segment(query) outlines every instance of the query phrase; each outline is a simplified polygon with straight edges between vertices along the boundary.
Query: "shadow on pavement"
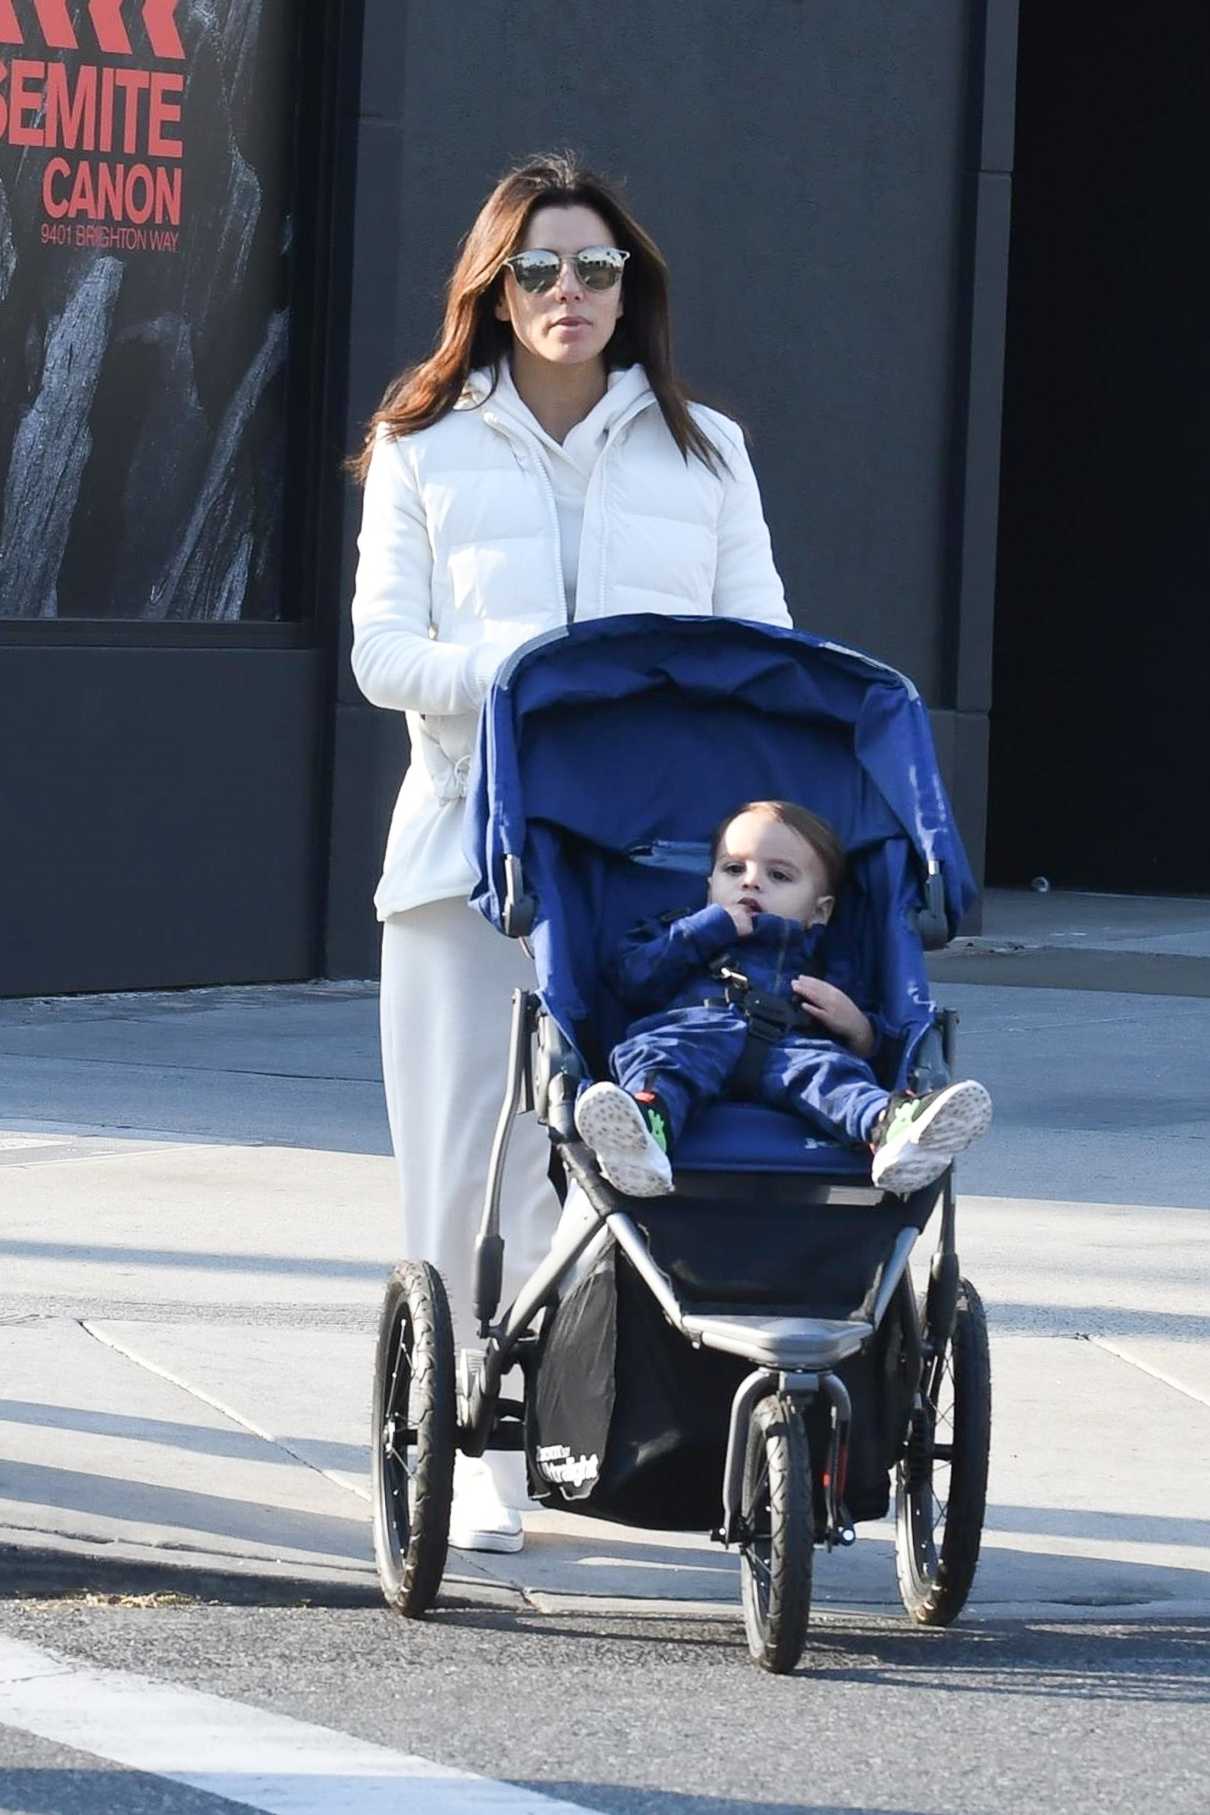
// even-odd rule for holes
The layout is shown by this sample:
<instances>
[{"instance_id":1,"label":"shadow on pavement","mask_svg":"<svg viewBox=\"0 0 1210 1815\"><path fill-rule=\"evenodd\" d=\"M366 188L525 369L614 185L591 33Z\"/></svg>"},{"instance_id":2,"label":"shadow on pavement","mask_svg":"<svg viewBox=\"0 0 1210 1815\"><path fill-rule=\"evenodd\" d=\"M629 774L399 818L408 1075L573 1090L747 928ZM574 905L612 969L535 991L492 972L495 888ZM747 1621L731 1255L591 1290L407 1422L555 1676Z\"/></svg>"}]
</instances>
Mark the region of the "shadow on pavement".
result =
<instances>
[{"instance_id":1,"label":"shadow on pavement","mask_svg":"<svg viewBox=\"0 0 1210 1815\"><path fill-rule=\"evenodd\" d=\"M5 1461L0 1467L0 1500L6 1503L65 1510L110 1524L101 1542L114 1541L114 1528L129 1527L131 1542L150 1542L143 1528L174 1528L190 1534L189 1550L196 1550L211 1535L259 1545L273 1558L284 1547L326 1559L369 1562L371 1554L370 1526L366 1516L343 1518L197 1492L31 1463ZM84 1531L64 1534L92 1541Z\"/></svg>"},{"instance_id":2,"label":"shadow on pavement","mask_svg":"<svg viewBox=\"0 0 1210 1815\"><path fill-rule=\"evenodd\" d=\"M798 1677L822 1682L925 1689L961 1695L986 1694L1093 1701L1204 1706L1210 1703L1210 1621L1145 1621L1063 1625L1063 1609L1056 1608L1053 1619L964 1625L938 1630L884 1623L871 1632L868 1616L854 1615L851 1628L840 1615L812 1625ZM732 1618L676 1619L666 1615L596 1614L550 1617L501 1611L448 1610L449 1623L505 1632L522 1628L563 1638L585 1638L730 1650L746 1664L747 1652L737 1605ZM551 1784L547 1793L575 1796L571 1785Z\"/></svg>"},{"instance_id":3,"label":"shadow on pavement","mask_svg":"<svg viewBox=\"0 0 1210 1815\"><path fill-rule=\"evenodd\" d=\"M49 1547L0 1545L0 1601L51 1601L89 1599L106 1602L187 1603L264 1608L292 1608L384 1610L378 1582L365 1571L349 1567L346 1579L340 1579L339 1566L332 1566L329 1579L313 1579L258 1570L254 1559L243 1570L198 1568L182 1562L139 1561L125 1558L60 1551Z\"/></svg>"},{"instance_id":4,"label":"shadow on pavement","mask_svg":"<svg viewBox=\"0 0 1210 1815\"><path fill-rule=\"evenodd\" d=\"M170 1811L170 1815L220 1815L240 1810L247 1815L248 1804L187 1787L147 1773L118 1769L86 1768L24 1768L0 1769L0 1791L5 1809L22 1811L24 1815L64 1815L64 1810L105 1810L108 1815L143 1815L150 1810Z\"/></svg>"},{"instance_id":5,"label":"shadow on pavement","mask_svg":"<svg viewBox=\"0 0 1210 1815\"><path fill-rule=\"evenodd\" d=\"M510 1779L518 1788L573 1803L588 1810L610 1811L631 1809L641 1797L641 1808L656 1815L723 1815L729 1810L747 1815L932 1815L916 1805L837 1803L762 1801L671 1791L656 1786L621 1783L608 1785L570 1780L555 1781Z\"/></svg>"},{"instance_id":6,"label":"shadow on pavement","mask_svg":"<svg viewBox=\"0 0 1210 1815\"><path fill-rule=\"evenodd\" d=\"M226 1458L297 1467L297 1457L286 1452L305 1448L309 1464L364 1473L368 1468L368 1446L284 1435L270 1439L233 1429L225 1430L189 1423L23 1401L0 1400L0 1425L7 1423L43 1430L58 1429L118 1438ZM0 1463L0 1499L4 1492L5 1471Z\"/></svg>"},{"instance_id":7,"label":"shadow on pavement","mask_svg":"<svg viewBox=\"0 0 1210 1815\"><path fill-rule=\"evenodd\" d=\"M173 1784L165 1801L165 1779L126 1770L24 1768L0 1771L0 1790L6 1798L5 1806L32 1815L63 1815L64 1809L90 1809L103 1807L112 1815L148 1810L148 1792L156 1793L155 1808L171 1809L172 1815L220 1815L220 1811L248 1810L240 1793L268 1795L276 1806L293 1806L294 1795L305 1795L307 1808L387 1807L386 1796L400 1797L389 1806L422 1808L424 1795L397 1777L345 1776L338 1773L311 1774L296 1779L277 1773L260 1773L244 1782L239 1773L222 1773L226 1796ZM633 1807L639 1795L644 1809L679 1815L720 1815L727 1810L749 1815L755 1805L748 1799L685 1794L647 1786L529 1780L506 1780L511 1786L587 1810L611 1811ZM760 1801L760 1815L926 1815L916 1808L877 1806ZM474 1786L438 1775L425 1781L430 1792L445 1808L456 1806L446 1797L468 1795L467 1806L489 1806L469 1799Z\"/></svg>"},{"instance_id":8,"label":"shadow on pavement","mask_svg":"<svg viewBox=\"0 0 1210 1815\"><path fill-rule=\"evenodd\" d=\"M1021 1505L988 1504L985 1529L1044 1535L1096 1537L1102 1539L1163 1544L1210 1544L1210 1521L1157 1513L1107 1511L1096 1508L1075 1509Z\"/></svg>"},{"instance_id":9,"label":"shadow on pavement","mask_svg":"<svg viewBox=\"0 0 1210 1815\"><path fill-rule=\"evenodd\" d=\"M0 1256L27 1259L165 1267L188 1271L201 1270L244 1273L271 1273L333 1279L348 1279L386 1282L388 1268L381 1263L335 1259L309 1259L299 1256L258 1253L222 1253L181 1249L160 1250L109 1244L58 1243L28 1240L0 1240Z\"/></svg>"}]
</instances>

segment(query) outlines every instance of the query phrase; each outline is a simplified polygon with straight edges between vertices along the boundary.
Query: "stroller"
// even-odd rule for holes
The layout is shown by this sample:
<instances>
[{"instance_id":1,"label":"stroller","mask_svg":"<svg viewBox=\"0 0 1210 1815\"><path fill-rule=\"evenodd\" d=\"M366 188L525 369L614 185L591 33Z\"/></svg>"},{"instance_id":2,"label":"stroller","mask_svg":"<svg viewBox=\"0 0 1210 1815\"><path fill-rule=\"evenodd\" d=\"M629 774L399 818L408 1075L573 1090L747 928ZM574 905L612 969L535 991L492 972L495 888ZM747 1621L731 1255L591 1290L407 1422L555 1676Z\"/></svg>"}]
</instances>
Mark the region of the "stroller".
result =
<instances>
[{"instance_id":1,"label":"stroller","mask_svg":"<svg viewBox=\"0 0 1210 1815\"><path fill-rule=\"evenodd\" d=\"M894 1477L897 1575L904 1608L920 1624L949 1624L964 1606L975 1573L984 1513L990 1430L990 1373L984 1308L957 1263L953 1172L903 1200L873 1188L868 1155L818 1137L801 1119L746 1101L721 1101L694 1117L674 1151L674 1195L630 1200L609 1187L576 1132L572 1109L581 1084L607 1075L607 1056L630 1016L601 980L601 959L634 922L703 899L711 827L745 798L792 797L826 816L846 848L850 876L825 935L825 973L888 1023L877 1065L886 1088L929 1091L950 1079L956 1017L933 1006L922 953L950 938L974 891L938 775L925 706L904 676L856 652L802 633L734 621L640 615L574 626L531 641L503 666L482 717L466 831L480 878L472 902L502 933L531 943L536 988L515 992L507 1078L476 1254L475 1305L483 1351L455 1361L446 1293L430 1264L404 1260L388 1281L375 1364L372 1446L375 1548L384 1596L402 1614L423 1615L436 1600L446 1560L454 1453L524 1448L531 1493L555 1510L660 1529L700 1530L740 1552L743 1619L753 1659L772 1672L792 1671L806 1646L814 1548L852 1545L856 1524L885 1516ZM579 1215L564 1214L550 1252L501 1316L500 1186L513 1117L532 1110L549 1131L555 1182L576 1194ZM916 1295L907 1263L938 1205L941 1224L924 1291ZM503 1375L519 1365L524 1398L502 1397Z\"/></svg>"}]
</instances>

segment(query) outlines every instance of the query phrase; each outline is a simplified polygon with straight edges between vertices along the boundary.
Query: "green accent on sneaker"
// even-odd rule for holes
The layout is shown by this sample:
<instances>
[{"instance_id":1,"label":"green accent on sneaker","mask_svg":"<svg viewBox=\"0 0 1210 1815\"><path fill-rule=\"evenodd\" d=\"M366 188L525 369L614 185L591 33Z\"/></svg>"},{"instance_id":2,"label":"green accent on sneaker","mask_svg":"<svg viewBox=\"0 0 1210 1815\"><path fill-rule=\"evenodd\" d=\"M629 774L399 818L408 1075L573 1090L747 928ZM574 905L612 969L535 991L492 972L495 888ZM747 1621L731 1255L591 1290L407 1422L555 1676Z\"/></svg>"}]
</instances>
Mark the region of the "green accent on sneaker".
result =
<instances>
[{"instance_id":1,"label":"green accent on sneaker","mask_svg":"<svg viewBox=\"0 0 1210 1815\"><path fill-rule=\"evenodd\" d=\"M871 1144L876 1150L886 1147L894 1140L905 1136L926 1103L924 1099L900 1096L891 1099L876 1128Z\"/></svg>"},{"instance_id":2,"label":"green accent on sneaker","mask_svg":"<svg viewBox=\"0 0 1210 1815\"><path fill-rule=\"evenodd\" d=\"M641 1111L647 1124L648 1131L658 1147L667 1155L669 1148L667 1125L664 1116L656 1109L640 1105Z\"/></svg>"}]
</instances>

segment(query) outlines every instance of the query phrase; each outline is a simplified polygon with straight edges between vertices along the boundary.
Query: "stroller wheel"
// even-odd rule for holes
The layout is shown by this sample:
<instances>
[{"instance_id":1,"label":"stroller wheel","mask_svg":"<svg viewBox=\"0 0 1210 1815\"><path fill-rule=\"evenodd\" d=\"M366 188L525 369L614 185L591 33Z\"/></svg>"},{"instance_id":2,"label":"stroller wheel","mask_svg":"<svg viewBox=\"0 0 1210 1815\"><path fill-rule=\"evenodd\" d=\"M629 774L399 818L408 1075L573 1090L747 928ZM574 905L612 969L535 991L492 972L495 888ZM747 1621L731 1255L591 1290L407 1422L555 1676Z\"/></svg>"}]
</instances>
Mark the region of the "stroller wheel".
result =
<instances>
[{"instance_id":1,"label":"stroller wheel","mask_svg":"<svg viewBox=\"0 0 1210 1815\"><path fill-rule=\"evenodd\" d=\"M452 1326L445 1288L429 1263L404 1262L396 1267L388 1282L380 1320L374 1379L371 1439L374 1546L380 1582L387 1604L402 1614L417 1618L429 1610L439 1590L447 1556L456 1436L455 1382Z\"/></svg>"},{"instance_id":2,"label":"stroller wheel","mask_svg":"<svg viewBox=\"0 0 1210 1815\"><path fill-rule=\"evenodd\" d=\"M800 1415L789 1399L772 1394L756 1403L750 1420L744 1466L741 1512L741 1592L746 1635L753 1660L772 1673L793 1671L805 1646L809 1616L813 1565L812 1487L807 1439Z\"/></svg>"},{"instance_id":3,"label":"stroller wheel","mask_svg":"<svg viewBox=\"0 0 1210 1815\"><path fill-rule=\"evenodd\" d=\"M984 1519L990 1443L991 1385L986 1313L976 1289L964 1278L960 1283L953 1338L940 1354L925 1353L922 1411L913 1422L906 1451L896 1469L896 1556L899 1587L904 1607L916 1622L934 1626L949 1625L962 1610L974 1580ZM925 1328L926 1351L932 1348Z\"/></svg>"}]
</instances>

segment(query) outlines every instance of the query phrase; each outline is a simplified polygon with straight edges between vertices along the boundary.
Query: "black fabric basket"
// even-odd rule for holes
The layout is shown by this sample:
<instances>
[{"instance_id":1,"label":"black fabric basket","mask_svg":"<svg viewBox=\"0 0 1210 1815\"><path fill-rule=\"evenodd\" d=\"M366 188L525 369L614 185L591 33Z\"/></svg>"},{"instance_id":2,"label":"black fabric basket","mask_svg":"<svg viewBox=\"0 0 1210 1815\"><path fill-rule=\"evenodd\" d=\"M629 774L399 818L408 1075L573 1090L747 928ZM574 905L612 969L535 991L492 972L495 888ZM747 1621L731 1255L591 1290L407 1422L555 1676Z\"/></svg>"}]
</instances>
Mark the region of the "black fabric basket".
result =
<instances>
[{"instance_id":1,"label":"black fabric basket","mask_svg":"<svg viewBox=\"0 0 1210 1815\"><path fill-rule=\"evenodd\" d=\"M531 1490L551 1508L653 1529L708 1530L718 1525L731 1400L751 1364L707 1349L696 1349L668 1324L648 1289L622 1254L613 1250L557 1304L528 1368L526 1442ZM650 1216L653 1254L676 1281L683 1300L724 1310L758 1303L803 1315L858 1316L867 1307L901 1218L893 1211L880 1227L858 1223L861 1241L842 1244L850 1258L838 1263L833 1216L801 1218L790 1254L781 1243L760 1244L769 1264L747 1267L741 1293L722 1294L722 1222L704 1239L701 1221L694 1236L689 1206L678 1203L677 1216ZM881 1518L889 1505L889 1473L902 1441L919 1370L911 1320L902 1315L906 1278L870 1348L837 1368L853 1400L853 1422L846 1504L854 1521ZM828 1408L819 1401L808 1412L807 1423L820 1517L819 1478L827 1456ZM751 1259L751 1245L737 1241L733 1205L729 1249L732 1268L739 1248ZM849 1222L867 1212L847 1210Z\"/></svg>"}]
</instances>

